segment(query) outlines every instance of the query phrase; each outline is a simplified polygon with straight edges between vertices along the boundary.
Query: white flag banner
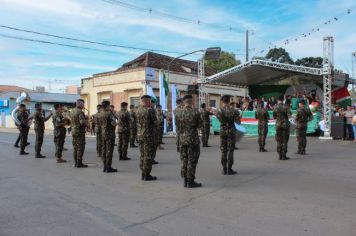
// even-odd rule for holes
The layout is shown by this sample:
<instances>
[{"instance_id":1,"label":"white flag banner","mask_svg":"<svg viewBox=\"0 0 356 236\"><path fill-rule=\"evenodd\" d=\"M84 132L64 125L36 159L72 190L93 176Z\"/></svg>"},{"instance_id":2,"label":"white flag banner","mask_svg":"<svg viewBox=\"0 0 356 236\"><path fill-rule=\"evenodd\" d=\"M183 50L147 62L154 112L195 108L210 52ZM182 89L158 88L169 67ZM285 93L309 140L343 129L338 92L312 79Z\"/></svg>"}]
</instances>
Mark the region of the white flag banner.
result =
<instances>
[{"instance_id":1,"label":"white flag banner","mask_svg":"<svg viewBox=\"0 0 356 236\"><path fill-rule=\"evenodd\" d=\"M177 91L176 85L174 84L173 83L171 92L172 94L172 115L173 129L173 133L176 133L175 118L174 114L174 110L176 109Z\"/></svg>"}]
</instances>

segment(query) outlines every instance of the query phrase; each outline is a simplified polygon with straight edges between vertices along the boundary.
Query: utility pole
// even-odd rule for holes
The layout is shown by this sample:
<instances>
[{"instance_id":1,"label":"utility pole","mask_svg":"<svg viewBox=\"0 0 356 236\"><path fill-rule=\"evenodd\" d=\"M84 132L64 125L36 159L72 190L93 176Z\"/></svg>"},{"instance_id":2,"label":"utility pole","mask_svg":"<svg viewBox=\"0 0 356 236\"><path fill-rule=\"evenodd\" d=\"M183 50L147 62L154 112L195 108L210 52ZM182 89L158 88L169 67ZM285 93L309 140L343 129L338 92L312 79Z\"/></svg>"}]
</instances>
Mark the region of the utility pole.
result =
<instances>
[{"instance_id":1,"label":"utility pole","mask_svg":"<svg viewBox=\"0 0 356 236\"><path fill-rule=\"evenodd\" d=\"M249 30L246 30L246 63L249 59Z\"/></svg>"}]
</instances>

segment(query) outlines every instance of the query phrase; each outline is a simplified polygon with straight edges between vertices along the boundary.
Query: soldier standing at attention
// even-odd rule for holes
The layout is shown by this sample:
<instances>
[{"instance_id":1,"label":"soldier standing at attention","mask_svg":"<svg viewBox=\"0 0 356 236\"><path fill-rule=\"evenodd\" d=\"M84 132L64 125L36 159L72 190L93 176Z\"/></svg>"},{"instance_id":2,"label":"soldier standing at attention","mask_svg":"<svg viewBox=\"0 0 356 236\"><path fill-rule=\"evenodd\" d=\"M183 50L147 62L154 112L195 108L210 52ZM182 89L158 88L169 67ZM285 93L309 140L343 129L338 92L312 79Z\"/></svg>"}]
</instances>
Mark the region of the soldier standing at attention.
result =
<instances>
[{"instance_id":1,"label":"soldier standing at attention","mask_svg":"<svg viewBox=\"0 0 356 236\"><path fill-rule=\"evenodd\" d=\"M154 147L151 151L152 159L152 163L153 165L158 164L160 163L155 160L158 146L159 146L159 121L157 117L157 111L155 108L155 100L151 98L151 109L154 115L154 119L153 126L154 124L153 134L152 132L154 146L152 147Z\"/></svg>"},{"instance_id":2,"label":"soldier standing at attention","mask_svg":"<svg viewBox=\"0 0 356 236\"><path fill-rule=\"evenodd\" d=\"M297 111L296 117L295 119L297 123L296 132L297 139L298 145L298 150L296 154L305 155L306 155L306 151L305 151L307 143L306 132L307 134L307 123L312 120L313 120L313 115L309 108L305 108L305 103L302 99L299 103L299 107Z\"/></svg>"},{"instance_id":3,"label":"soldier standing at attention","mask_svg":"<svg viewBox=\"0 0 356 236\"><path fill-rule=\"evenodd\" d=\"M36 103L35 106L36 111L34 115L34 124L35 124L34 128L36 136L35 148L36 156L34 157L39 158L43 158L47 157L41 154L41 150L43 142L45 126L45 122L50 119L50 118L53 114L52 113L47 117L45 117L44 112L42 109L42 104L40 103Z\"/></svg>"},{"instance_id":4,"label":"soldier standing at attention","mask_svg":"<svg viewBox=\"0 0 356 236\"><path fill-rule=\"evenodd\" d=\"M157 105L156 110L157 114L158 126L158 148L161 150L165 148L161 147L161 144L165 144L162 142L164 130L164 119L166 118L162 110L162 106L161 105Z\"/></svg>"},{"instance_id":5,"label":"soldier standing at attention","mask_svg":"<svg viewBox=\"0 0 356 236\"><path fill-rule=\"evenodd\" d=\"M93 123L95 128L96 138L96 147L97 157L102 157L102 152L101 154L102 148L102 135L101 126L99 124L99 119L100 113L102 110L102 106L103 105L99 104L97 106L97 114L96 112L93 116Z\"/></svg>"},{"instance_id":6,"label":"soldier standing at attention","mask_svg":"<svg viewBox=\"0 0 356 236\"><path fill-rule=\"evenodd\" d=\"M208 144L209 134L210 136L210 115L213 115L213 113L212 113L206 109L206 104L204 103L202 104L201 105L201 113L200 111L202 121L203 121L201 132L202 132L202 138L201 136L202 142L202 146L205 147L210 147Z\"/></svg>"},{"instance_id":7,"label":"soldier standing at attention","mask_svg":"<svg viewBox=\"0 0 356 236\"><path fill-rule=\"evenodd\" d=\"M26 109L26 105L24 104L20 104L19 108L19 112L17 114L17 118L20 122L19 128L21 137L20 148L20 155L27 155L30 153L25 152L25 148L27 145L27 140L30 127L29 128L28 122L33 118L29 116L29 114Z\"/></svg>"},{"instance_id":8,"label":"soldier standing at attention","mask_svg":"<svg viewBox=\"0 0 356 236\"><path fill-rule=\"evenodd\" d=\"M103 172L108 173L118 172L116 168L112 168L112 160L115 141L115 131L117 123L114 115L110 109L110 102L108 101L103 101L102 104L102 110L98 116L98 123L101 127L102 143L102 149L101 154L102 152L103 168Z\"/></svg>"},{"instance_id":9,"label":"soldier standing at attention","mask_svg":"<svg viewBox=\"0 0 356 236\"><path fill-rule=\"evenodd\" d=\"M268 126L269 114L267 110L264 106L264 102L263 101L259 101L257 109L255 113L255 118L258 119L258 137L259 151L262 152L267 152L266 148L265 150L266 139L268 131Z\"/></svg>"},{"instance_id":10,"label":"soldier standing at attention","mask_svg":"<svg viewBox=\"0 0 356 236\"><path fill-rule=\"evenodd\" d=\"M131 118L130 114L127 109L128 104L126 102L122 102L120 111L117 113L118 123L118 132L119 140L118 144L119 160L131 160L127 156L128 145L130 136L130 122Z\"/></svg>"},{"instance_id":11,"label":"soldier standing at attention","mask_svg":"<svg viewBox=\"0 0 356 236\"><path fill-rule=\"evenodd\" d=\"M290 125L289 120L288 120L291 115L290 109L286 106L284 106L283 101L285 99L281 95L277 101L277 105L274 109L273 114L274 119L276 119L276 136L275 136L277 144L277 151L279 155L279 160L289 160L289 157L286 156L288 146L288 142L290 133Z\"/></svg>"},{"instance_id":12,"label":"soldier standing at attention","mask_svg":"<svg viewBox=\"0 0 356 236\"><path fill-rule=\"evenodd\" d=\"M57 163L64 163L67 161L63 159L62 160L62 155L66 134L66 130L65 125L69 124L68 123L68 121L63 115L63 105L61 104L55 104L54 106L55 112L52 118L54 129L53 133L54 135L55 152L55 156L57 159Z\"/></svg>"},{"instance_id":13,"label":"soldier standing at attention","mask_svg":"<svg viewBox=\"0 0 356 236\"><path fill-rule=\"evenodd\" d=\"M177 106L175 110L174 109L174 114L176 130L176 140L177 152L179 152L180 151L179 136L180 135L178 119L179 119L181 108L182 110L182 100L183 99L179 98L176 100L176 104Z\"/></svg>"},{"instance_id":14,"label":"soldier standing at attention","mask_svg":"<svg viewBox=\"0 0 356 236\"><path fill-rule=\"evenodd\" d=\"M223 95L221 99L222 103L222 107L218 110L217 117L221 123L220 134L220 139L221 159L221 163L223 167L222 174L225 175L234 175L238 173L231 168L234 162L235 136L236 138L235 122L240 123L240 115L238 111L234 108L229 105L230 99L230 95Z\"/></svg>"},{"instance_id":15,"label":"soldier standing at attention","mask_svg":"<svg viewBox=\"0 0 356 236\"><path fill-rule=\"evenodd\" d=\"M140 168L142 172L141 179L145 181L152 181L158 179L154 176L150 175L152 168L152 150L154 147L153 132L155 119L156 119L151 106L151 97L148 95L143 95L141 98L141 106L139 106L137 113L138 138L139 142L140 156Z\"/></svg>"},{"instance_id":16,"label":"soldier standing at attention","mask_svg":"<svg viewBox=\"0 0 356 236\"><path fill-rule=\"evenodd\" d=\"M134 105L130 105L130 115L131 119L130 124L130 147L132 148L136 148L135 142L137 137L137 118Z\"/></svg>"},{"instance_id":17,"label":"soldier standing at attention","mask_svg":"<svg viewBox=\"0 0 356 236\"><path fill-rule=\"evenodd\" d=\"M201 187L203 184L195 182L195 178L196 168L200 154L200 141L198 133L198 129L201 128L202 120L200 114L198 110L193 108L193 99L192 95L185 95L183 99L184 107L180 109L180 114L178 118L179 129L180 133L179 140L180 146L181 168L181 175L184 180L184 187L190 188Z\"/></svg>"},{"instance_id":18,"label":"soldier standing at attention","mask_svg":"<svg viewBox=\"0 0 356 236\"><path fill-rule=\"evenodd\" d=\"M76 103L76 107L72 110L71 115L72 140L73 148L73 156L75 163L75 167L78 168L85 168L89 166L85 164L84 165L82 161L85 149L85 134L87 125L88 125L83 111L84 105L84 100L80 99L78 99Z\"/></svg>"}]
</instances>

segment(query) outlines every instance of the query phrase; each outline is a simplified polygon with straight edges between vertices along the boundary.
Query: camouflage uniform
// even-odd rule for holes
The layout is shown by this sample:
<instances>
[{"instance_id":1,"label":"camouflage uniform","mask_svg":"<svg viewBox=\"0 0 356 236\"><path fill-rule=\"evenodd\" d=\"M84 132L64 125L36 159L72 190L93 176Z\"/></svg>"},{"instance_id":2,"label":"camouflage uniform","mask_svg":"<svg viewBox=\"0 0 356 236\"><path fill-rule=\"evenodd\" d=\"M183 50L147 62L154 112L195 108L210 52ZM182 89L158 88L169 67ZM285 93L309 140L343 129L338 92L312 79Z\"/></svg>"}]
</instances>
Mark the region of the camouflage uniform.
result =
<instances>
[{"instance_id":1,"label":"camouflage uniform","mask_svg":"<svg viewBox=\"0 0 356 236\"><path fill-rule=\"evenodd\" d=\"M17 118L21 123L19 126L19 127L21 138L20 148L21 152L24 152L27 142L29 130L30 128L27 123L28 122L29 114L29 113L25 111L26 112L18 112L17 117Z\"/></svg>"},{"instance_id":2,"label":"camouflage uniform","mask_svg":"<svg viewBox=\"0 0 356 236\"><path fill-rule=\"evenodd\" d=\"M236 137L235 122L240 122L240 116L239 111L227 105L221 108L218 112L217 117L221 123L220 132L220 139L221 159L221 163L223 167L223 171L227 170L231 170L234 160L235 139Z\"/></svg>"},{"instance_id":3,"label":"camouflage uniform","mask_svg":"<svg viewBox=\"0 0 356 236\"><path fill-rule=\"evenodd\" d=\"M73 157L76 165L82 164L82 161L85 149L85 134L87 125L87 121L86 121L84 112L80 109L76 107L72 110L71 115L71 127L73 150Z\"/></svg>"},{"instance_id":4,"label":"camouflage uniform","mask_svg":"<svg viewBox=\"0 0 356 236\"><path fill-rule=\"evenodd\" d=\"M118 146L118 150L120 158L120 159L124 159L127 158L127 154L128 146L130 135L130 121L131 119L130 114L126 109L122 109L117 113L118 123L118 139L119 137Z\"/></svg>"},{"instance_id":5,"label":"camouflage uniform","mask_svg":"<svg viewBox=\"0 0 356 236\"><path fill-rule=\"evenodd\" d=\"M198 134L198 130L201 126L202 122L199 111L192 108L188 106L180 109L180 113L177 120L178 124L179 124L178 128L179 132L180 155L182 164L181 165L181 175L188 183L194 181L195 177L196 168L200 154L200 140Z\"/></svg>"},{"instance_id":6,"label":"camouflage uniform","mask_svg":"<svg viewBox=\"0 0 356 236\"><path fill-rule=\"evenodd\" d=\"M297 123L296 132L297 139L298 143L298 154L305 154L305 151L307 143L306 135L307 131L307 123L313 119L313 115L310 110L309 108L299 108L297 111L296 118L295 118Z\"/></svg>"},{"instance_id":7,"label":"camouflage uniform","mask_svg":"<svg viewBox=\"0 0 356 236\"><path fill-rule=\"evenodd\" d=\"M202 130L201 128L202 135L201 140L202 138L202 143L203 147L208 147L208 141L210 133L210 115L214 115L212 113L204 109L202 109L200 113L203 124L202 125Z\"/></svg>"},{"instance_id":8,"label":"camouflage uniform","mask_svg":"<svg viewBox=\"0 0 356 236\"><path fill-rule=\"evenodd\" d=\"M45 121L47 121L47 120L44 115L44 112L42 111L36 111L34 115L34 128L36 136L35 148L36 156L38 156L40 155L43 142L45 126Z\"/></svg>"},{"instance_id":9,"label":"camouflage uniform","mask_svg":"<svg viewBox=\"0 0 356 236\"><path fill-rule=\"evenodd\" d=\"M130 124L130 145L131 147L135 146L135 142L137 137L137 119L136 112L134 111L130 111L130 115L131 119Z\"/></svg>"},{"instance_id":10,"label":"camouflage uniform","mask_svg":"<svg viewBox=\"0 0 356 236\"><path fill-rule=\"evenodd\" d=\"M98 121L98 125L102 128L100 128L102 139L101 147L102 149L101 151L104 168L104 171L111 168L112 162L113 153L115 142L116 119L114 115L111 111L107 110L105 111L101 111L97 117Z\"/></svg>"},{"instance_id":11,"label":"camouflage uniform","mask_svg":"<svg viewBox=\"0 0 356 236\"><path fill-rule=\"evenodd\" d=\"M289 138L290 134L290 124L288 119L291 114L290 109L285 107L283 104L276 104L278 105L274 108L273 115L274 119L276 119L276 136L275 136L277 144L277 151L279 154L279 158L283 160L286 156L288 145Z\"/></svg>"},{"instance_id":12,"label":"camouflage uniform","mask_svg":"<svg viewBox=\"0 0 356 236\"><path fill-rule=\"evenodd\" d=\"M152 109L147 107L139 106L137 113L137 119L138 135L140 154L140 168L143 175L150 175L152 168L152 149L154 149L154 142L152 133L154 129L154 123L156 118Z\"/></svg>"},{"instance_id":13,"label":"camouflage uniform","mask_svg":"<svg viewBox=\"0 0 356 236\"><path fill-rule=\"evenodd\" d=\"M268 125L269 115L268 111L264 108L258 108L255 113L255 118L258 119L258 142L260 149L260 151L263 151L266 144L266 139L268 131Z\"/></svg>"},{"instance_id":14,"label":"camouflage uniform","mask_svg":"<svg viewBox=\"0 0 356 236\"><path fill-rule=\"evenodd\" d=\"M179 107L178 105L174 111L175 122L176 130L176 141L177 151L181 150L180 149L180 145L179 141L180 139L179 120L182 108L181 104Z\"/></svg>"},{"instance_id":15,"label":"camouflage uniform","mask_svg":"<svg viewBox=\"0 0 356 236\"><path fill-rule=\"evenodd\" d=\"M57 111L53 114L52 120L54 128L53 134L54 134L55 154L55 158L56 156L57 160L62 158L62 154L65 141L66 134L66 130L65 126L64 117L62 113Z\"/></svg>"},{"instance_id":16,"label":"camouflage uniform","mask_svg":"<svg viewBox=\"0 0 356 236\"><path fill-rule=\"evenodd\" d=\"M102 157L102 129L100 124L99 123L100 112L98 111L97 113L93 115L93 122L95 130L96 136L96 149L97 155L98 157Z\"/></svg>"},{"instance_id":17,"label":"camouflage uniform","mask_svg":"<svg viewBox=\"0 0 356 236\"><path fill-rule=\"evenodd\" d=\"M155 108L151 108L152 112L154 116L153 126L154 126L152 135L153 137L153 145L154 145L151 151L151 157L154 165L157 149L159 145L159 121L157 117L157 110Z\"/></svg>"}]
</instances>

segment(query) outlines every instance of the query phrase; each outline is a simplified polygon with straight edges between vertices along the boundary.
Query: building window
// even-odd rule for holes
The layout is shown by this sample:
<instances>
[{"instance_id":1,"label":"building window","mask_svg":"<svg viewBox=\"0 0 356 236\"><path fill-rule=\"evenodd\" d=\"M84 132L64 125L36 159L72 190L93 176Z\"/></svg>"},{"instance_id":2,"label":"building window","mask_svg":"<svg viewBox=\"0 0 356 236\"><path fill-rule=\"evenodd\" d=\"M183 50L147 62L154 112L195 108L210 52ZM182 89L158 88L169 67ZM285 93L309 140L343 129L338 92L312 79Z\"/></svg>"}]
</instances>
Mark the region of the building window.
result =
<instances>
[{"instance_id":1,"label":"building window","mask_svg":"<svg viewBox=\"0 0 356 236\"><path fill-rule=\"evenodd\" d=\"M210 100L209 102L209 106L212 107L216 107L216 100Z\"/></svg>"},{"instance_id":2,"label":"building window","mask_svg":"<svg viewBox=\"0 0 356 236\"><path fill-rule=\"evenodd\" d=\"M140 97L130 97L130 105L135 105L133 106L138 107L140 103Z\"/></svg>"}]
</instances>

